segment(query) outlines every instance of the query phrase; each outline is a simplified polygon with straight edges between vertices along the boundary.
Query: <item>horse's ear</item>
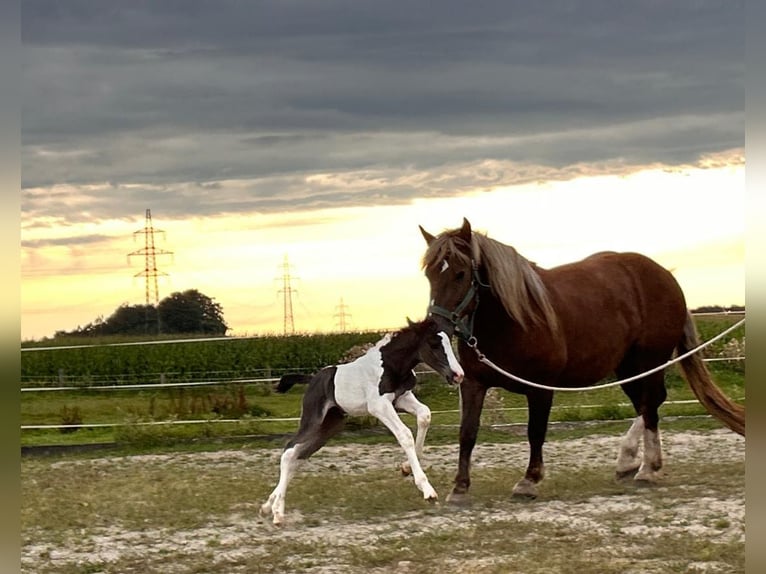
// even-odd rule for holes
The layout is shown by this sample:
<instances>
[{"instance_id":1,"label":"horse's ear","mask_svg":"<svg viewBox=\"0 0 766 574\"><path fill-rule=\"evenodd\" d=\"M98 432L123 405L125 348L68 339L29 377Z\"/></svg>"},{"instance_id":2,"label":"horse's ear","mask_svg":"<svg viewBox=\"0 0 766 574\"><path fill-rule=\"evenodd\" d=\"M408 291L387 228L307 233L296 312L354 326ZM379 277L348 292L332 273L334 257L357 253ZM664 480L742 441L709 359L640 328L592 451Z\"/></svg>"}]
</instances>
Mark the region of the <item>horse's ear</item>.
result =
<instances>
[{"instance_id":1,"label":"horse's ear","mask_svg":"<svg viewBox=\"0 0 766 574\"><path fill-rule=\"evenodd\" d=\"M464 217L462 226L459 232L459 237L465 241L470 244L472 231L470 222Z\"/></svg>"},{"instance_id":2,"label":"horse's ear","mask_svg":"<svg viewBox=\"0 0 766 574\"><path fill-rule=\"evenodd\" d=\"M419 228L427 244L429 245L434 241L435 237L424 229L423 227L419 225Z\"/></svg>"},{"instance_id":3,"label":"horse's ear","mask_svg":"<svg viewBox=\"0 0 766 574\"><path fill-rule=\"evenodd\" d=\"M411 327L415 325L415 324L407 315L406 320L409 328L410 327Z\"/></svg>"}]
</instances>

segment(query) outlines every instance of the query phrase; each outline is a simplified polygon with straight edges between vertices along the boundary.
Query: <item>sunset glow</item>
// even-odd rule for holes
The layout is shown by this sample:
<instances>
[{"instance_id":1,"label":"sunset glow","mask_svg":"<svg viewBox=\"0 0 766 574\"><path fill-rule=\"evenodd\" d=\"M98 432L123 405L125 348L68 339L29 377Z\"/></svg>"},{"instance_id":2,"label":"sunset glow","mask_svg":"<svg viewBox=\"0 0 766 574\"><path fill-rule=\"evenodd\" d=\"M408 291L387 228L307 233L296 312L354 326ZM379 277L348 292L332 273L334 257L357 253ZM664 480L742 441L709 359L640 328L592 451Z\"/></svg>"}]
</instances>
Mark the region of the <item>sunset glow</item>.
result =
<instances>
[{"instance_id":1,"label":"sunset glow","mask_svg":"<svg viewBox=\"0 0 766 574\"><path fill-rule=\"evenodd\" d=\"M406 205L327 209L290 214L229 216L167 221L155 212L156 241L156 248L174 252L172 257L157 256L157 268L169 275L159 278L160 299L175 291L195 288L220 302L233 335L282 332L281 265L284 254L290 258L295 327L299 332L330 331L338 329L338 307L341 296L350 315L347 326L356 329L380 329L401 327L406 317L417 318L424 314L429 287L419 267L424 247L418 224L435 233L459 225L465 215L477 230L515 247L526 257L547 268L572 261L599 250L632 250L646 253L673 271L686 293L689 306L744 304L744 164L735 163L724 166L675 170L650 169L624 176L600 176L479 191L448 199L420 199ZM22 332L25 339L51 336L56 329L69 330L109 314L121 304L144 303L144 278L132 276L144 268L141 256L128 261L127 254L140 248L144 236L132 237L145 223L138 216L135 221L108 221L96 226L87 224L66 229L38 227L23 236L28 243L51 241L61 236L104 237L91 245L30 247L23 249Z\"/></svg>"}]
</instances>

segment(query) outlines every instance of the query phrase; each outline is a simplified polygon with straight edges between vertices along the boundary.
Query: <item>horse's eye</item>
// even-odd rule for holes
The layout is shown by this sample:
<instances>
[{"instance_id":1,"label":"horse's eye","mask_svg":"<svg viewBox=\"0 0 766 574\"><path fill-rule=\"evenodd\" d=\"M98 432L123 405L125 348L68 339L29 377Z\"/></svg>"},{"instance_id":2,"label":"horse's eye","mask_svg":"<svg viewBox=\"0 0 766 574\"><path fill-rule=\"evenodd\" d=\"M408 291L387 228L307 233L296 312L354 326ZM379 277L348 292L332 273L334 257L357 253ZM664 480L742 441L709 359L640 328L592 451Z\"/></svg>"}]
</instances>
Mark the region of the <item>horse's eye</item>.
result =
<instances>
[{"instance_id":1,"label":"horse's eye","mask_svg":"<svg viewBox=\"0 0 766 574\"><path fill-rule=\"evenodd\" d=\"M465 275L465 271L460 270L455 276L456 280L461 280L463 279Z\"/></svg>"}]
</instances>

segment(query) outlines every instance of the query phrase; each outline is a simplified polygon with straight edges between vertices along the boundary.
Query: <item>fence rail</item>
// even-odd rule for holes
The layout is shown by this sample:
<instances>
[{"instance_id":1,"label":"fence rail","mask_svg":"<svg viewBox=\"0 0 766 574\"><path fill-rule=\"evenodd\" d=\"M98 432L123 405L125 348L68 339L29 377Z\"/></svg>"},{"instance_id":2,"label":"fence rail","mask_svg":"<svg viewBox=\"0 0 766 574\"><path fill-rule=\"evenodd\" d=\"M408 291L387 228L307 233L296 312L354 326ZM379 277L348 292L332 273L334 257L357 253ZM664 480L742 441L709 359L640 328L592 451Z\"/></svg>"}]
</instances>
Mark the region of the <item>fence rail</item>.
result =
<instances>
[{"instance_id":1,"label":"fence rail","mask_svg":"<svg viewBox=\"0 0 766 574\"><path fill-rule=\"evenodd\" d=\"M19 390L23 393L68 391L109 391L151 389L253 384L272 384L279 381L279 377L268 376L253 378L229 378L174 382L167 382L166 378L177 373L146 373L148 377L158 376L158 382L118 384L114 375L101 384L45 386L23 387ZM134 426L190 425L224 423L237 424L253 422L261 423L298 422L300 417L257 417L244 419L228 419L218 418L110 423L55 424L21 425L21 430L53 430L91 428L110 428ZM214 341L232 341L257 338L258 337L214 337L208 338L175 339L82 345L35 347L21 347L22 352L89 348L167 344ZM586 405L563 405L553 406L552 410L581 409L596 409L607 405L588 404ZM734 357L709 357L702 360L706 362L724 362L745 361L745 355ZM693 313L694 316L714 316L745 315L744 311ZM485 408L485 412L525 411L527 407L504 407L502 408ZM666 401L665 405L695 404L697 399ZM433 410L432 415L451 414L459 414L460 410ZM201 378L208 377L212 374L222 375L227 371L203 372L192 373L199 374ZM284 372L305 372L305 368L284 369ZM608 406L631 407L631 403L618 403ZM429 369L417 371L417 374L434 373ZM60 371L58 379L63 383L65 376ZM270 374L270 370L261 370L266 374ZM91 381L100 377L92 375Z\"/></svg>"},{"instance_id":2,"label":"fence rail","mask_svg":"<svg viewBox=\"0 0 766 574\"><path fill-rule=\"evenodd\" d=\"M251 422L264 423L289 422L299 422L301 417L264 417L262 418L236 419L212 418L208 419L198 419L151 421L141 421L117 423L100 423L25 425L21 425L21 430L48 430L94 428L113 428L129 426L150 426L183 425L222 423L238 424ZM551 407L552 411L572 409L596 409L607 406L632 407L632 403L617 403L608 405L598 404L576 405L555 405ZM498 412L527 411L527 407L508 407L486 408L482 412ZM672 405L695 404L699 402L695 399L667 401L662 405ZM432 410L431 415L454 414L460 414L460 409L452 409L448 410ZM406 413L399 413L403 416L413 416ZM738 402L744 398L737 398Z\"/></svg>"},{"instance_id":3,"label":"fence rail","mask_svg":"<svg viewBox=\"0 0 766 574\"><path fill-rule=\"evenodd\" d=\"M280 381L279 377L249 378L238 378L202 381L164 382L164 375L161 374L159 383L129 383L123 384L110 381L104 384L92 385L70 385L23 387L19 390L23 393L28 392L82 391L95 390L118 390L172 388L227 385L234 384L247 384L274 383ZM714 357L702 359L705 362L730 362L746 360L744 356L735 357ZM416 371L416 375L425 374L434 374L433 370ZM300 369L288 370L284 372L299 372Z\"/></svg>"}]
</instances>

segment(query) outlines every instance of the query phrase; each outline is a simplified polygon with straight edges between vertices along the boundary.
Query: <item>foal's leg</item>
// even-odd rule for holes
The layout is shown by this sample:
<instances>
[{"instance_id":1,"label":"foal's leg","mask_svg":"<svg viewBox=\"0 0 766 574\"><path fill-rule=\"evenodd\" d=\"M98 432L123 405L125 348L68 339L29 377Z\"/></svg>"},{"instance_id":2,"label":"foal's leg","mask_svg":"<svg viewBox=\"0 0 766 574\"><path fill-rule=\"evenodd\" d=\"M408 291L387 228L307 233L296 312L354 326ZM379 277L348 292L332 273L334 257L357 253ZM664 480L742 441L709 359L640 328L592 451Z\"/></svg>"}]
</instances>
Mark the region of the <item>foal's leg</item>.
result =
<instances>
[{"instance_id":1,"label":"foal's leg","mask_svg":"<svg viewBox=\"0 0 766 574\"><path fill-rule=\"evenodd\" d=\"M485 386L472 379L465 378L460 386L460 408L461 412L458 471L454 481L454 488L446 500L456 504L467 502L468 492L470 485L470 463L472 451L476 442L482 409L487 390Z\"/></svg>"},{"instance_id":2,"label":"foal's leg","mask_svg":"<svg viewBox=\"0 0 766 574\"><path fill-rule=\"evenodd\" d=\"M422 460L424 444L431 419L431 412L429 408L418 400L411 391L407 391L397 399L395 406L400 409L415 416L417 423L417 431L415 441L415 453L419 460ZM404 461L401 466L401 470L404 475L410 475L412 471L409 461Z\"/></svg>"},{"instance_id":3,"label":"foal's leg","mask_svg":"<svg viewBox=\"0 0 766 574\"><path fill-rule=\"evenodd\" d=\"M424 499L431 501L437 500L437 494L429 482L420 464L416 453L414 440L410 429L402 422L393 405L384 395L368 404L368 412L380 420L393 434L406 453L416 486L423 494Z\"/></svg>"},{"instance_id":4,"label":"foal's leg","mask_svg":"<svg viewBox=\"0 0 766 574\"><path fill-rule=\"evenodd\" d=\"M299 463L308 458L325 444L329 438L336 434L340 429L344 420L343 412L336 408L331 408L320 423L307 423L301 422L301 429L294 439L289 442L282 455L280 463L280 477L277 485L267 500L261 507L261 515L267 515L273 512L273 523L280 526L283 522L286 491L288 485L294 475Z\"/></svg>"},{"instance_id":5,"label":"foal's leg","mask_svg":"<svg viewBox=\"0 0 766 574\"><path fill-rule=\"evenodd\" d=\"M514 497L537 498L537 485L544 477L544 467L542 449L545 439L553 397L553 392L548 390L530 389L526 395L528 406L528 418L527 433L530 450L529 462L525 475L513 488L512 493Z\"/></svg>"}]
</instances>

